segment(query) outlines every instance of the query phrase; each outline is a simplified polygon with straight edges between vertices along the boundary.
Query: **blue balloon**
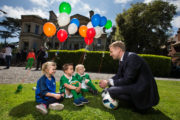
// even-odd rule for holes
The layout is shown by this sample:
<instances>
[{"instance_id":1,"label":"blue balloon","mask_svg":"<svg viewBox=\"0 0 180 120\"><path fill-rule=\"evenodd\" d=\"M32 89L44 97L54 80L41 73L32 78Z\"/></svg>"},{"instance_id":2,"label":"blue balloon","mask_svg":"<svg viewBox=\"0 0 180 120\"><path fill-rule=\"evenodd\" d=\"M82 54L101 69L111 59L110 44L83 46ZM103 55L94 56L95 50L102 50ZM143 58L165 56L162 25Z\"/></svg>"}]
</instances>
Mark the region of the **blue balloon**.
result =
<instances>
[{"instance_id":1,"label":"blue balloon","mask_svg":"<svg viewBox=\"0 0 180 120\"><path fill-rule=\"evenodd\" d=\"M91 20L93 27L99 26L101 17L100 16L99 14L96 14L92 16Z\"/></svg>"},{"instance_id":2,"label":"blue balloon","mask_svg":"<svg viewBox=\"0 0 180 120\"><path fill-rule=\"evenodd\" d=\"M105 26L107 22L107 18L104 16L102 17L101 17L99 26L101 27Z\"/></svg>"},{"instance_id":3,"label":"blue balloon","mask_svg":"<svg viewBox=\"0 0 180 120\"><path fill-rule=\"evenodd\" d=\"M77 25L77 27L79 27L80 23L78 19L77 18L73 18L70 23L71 25L73 23Z\"/></svg>"}]
</instances>

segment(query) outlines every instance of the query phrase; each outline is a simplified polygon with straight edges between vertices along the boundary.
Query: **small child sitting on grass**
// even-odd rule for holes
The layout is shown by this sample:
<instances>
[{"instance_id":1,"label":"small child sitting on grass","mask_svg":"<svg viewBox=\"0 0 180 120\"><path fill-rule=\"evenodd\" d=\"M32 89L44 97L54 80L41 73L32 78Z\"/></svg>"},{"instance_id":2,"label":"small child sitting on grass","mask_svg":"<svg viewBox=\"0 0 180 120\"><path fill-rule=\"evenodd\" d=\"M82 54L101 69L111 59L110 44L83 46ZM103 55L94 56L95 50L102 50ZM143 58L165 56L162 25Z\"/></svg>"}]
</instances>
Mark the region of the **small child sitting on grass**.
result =
<instances>
[{"instance_id":1,"label":"small child sitting on grass","mask_svg":"<svg viewBox=\"0 0 180 120\"><path fill-rule=\"evenodd\" d=\"M36 105L36 109L42 113L43 114L47 114L48 112L47 108L54 110L61 110L65 107L64 106L63 104L59 104L63 99L64 98L64 94L59 94L55 92L56 90L56 82L54 76L54 75L56 71L56 64L53 62L45 62L42 67L42 71L44 74L37 82L37 84L35 94L35 98L37 103L39 103L39 105Z\"/></svg>"},{"instance_id":2,"label":"small child sitting on grass","mask_svg":"<svg viewBox=\"0 0 180 120\"><path fill-rule=\"evenodd\" d=\"M96 88L92 82L89 75L86 73L87 74L84 73L85 71L84 65L80 64L78 64L75 68L75 72L76 72L75 76L77 80L81 83L81 90L84 92L90 92L95 95L99 94L98 93L97 89Z\"/></svg>"},{"instance_id":3,"label":"small child sitting on grass","mask_svg":"<svg viewBox=\"0 0 180 120\"><path fill-rule=\"evenodd\" d=\"M75 77L73 75L74 71L73 69L73 65L71 64L64 64L63 67L64 74L60 79L60 92L65 94L65 98L72 98L73 96L74 100L74 103L72 103L76 106L80 106L84 104L90 102L82 96L81 91L81 85L79 81L75 79Z\"/></svg>"}]
</instances>

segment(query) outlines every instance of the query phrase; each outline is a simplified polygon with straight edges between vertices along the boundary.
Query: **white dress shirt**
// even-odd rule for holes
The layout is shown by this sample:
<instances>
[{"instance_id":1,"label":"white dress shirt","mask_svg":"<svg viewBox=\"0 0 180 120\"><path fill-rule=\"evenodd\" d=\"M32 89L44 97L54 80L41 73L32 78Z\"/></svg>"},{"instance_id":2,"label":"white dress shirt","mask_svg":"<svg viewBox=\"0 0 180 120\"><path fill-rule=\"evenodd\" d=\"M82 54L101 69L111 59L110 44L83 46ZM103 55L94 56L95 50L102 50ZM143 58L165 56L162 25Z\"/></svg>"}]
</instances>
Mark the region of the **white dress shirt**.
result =
<instances>
[{"instance_id":1,"label":"white dress shirt","mask_svg":"<svg viewBox=\"0 0 180 120\"><path fill-rule=\"evenodd\" d=\"M108 80L108 84L112 86L114 86L114 82L112 78ZM122 62L123 61L124 53L123 54L120 60Z\"/></svg>"},{"instance_id":2,"label":"white dress shirt","mask_svg":"<svg viewBox=\"0 0 180 120\"><path fill-rule=\"evenodd\" d=\"M11 53L12 51L11 47L6 47L5 50L5 55L9 56L13 55Z\"/></svg>"}]
</instances>

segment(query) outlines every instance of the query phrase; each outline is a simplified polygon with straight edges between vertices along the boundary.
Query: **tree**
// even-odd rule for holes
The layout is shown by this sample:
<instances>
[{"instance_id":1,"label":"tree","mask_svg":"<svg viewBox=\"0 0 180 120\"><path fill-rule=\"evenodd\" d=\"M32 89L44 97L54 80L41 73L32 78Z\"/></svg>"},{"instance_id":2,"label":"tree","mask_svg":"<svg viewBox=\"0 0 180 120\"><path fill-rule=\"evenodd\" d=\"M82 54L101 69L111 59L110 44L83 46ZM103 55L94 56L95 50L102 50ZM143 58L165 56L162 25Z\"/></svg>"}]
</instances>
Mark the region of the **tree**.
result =
<instances>
[{"instance_id":1,"label":"tree","mask_svg":"<svg viewBox=\"0 0 180 120\"><path fill-rule=\"evenodd\" d=\"M116 22L117 26L115 37L119 39L117 40L121 40L125 42L127 49L127 51L131 51L139 53L156 54L162 54L162 49L160 48L166 44L167 40L170 35L170 32L172 28L171 22L173 18L173 17L176 13L176 7L172 4L160 0L156 0L148 4L142 3L138 3L130 5L132 6L128 10L124 10L123 13L118 14L116 18Z\"/></svg>"},{"instance_id":2,"label":"tree","mask_svg":"<svg viewBox=\"0 0 180 120\"><path fill-rule=\"evenodd\" d=\"M16 37L18 37L20 33L21 29L21 20L16 18L6 17L1 23L0 21L0 26L2 26L2 30L0 30L0 37L4 39L5 39L5 45L6 43L6 39Z\"/></svg>"}]
</instances>

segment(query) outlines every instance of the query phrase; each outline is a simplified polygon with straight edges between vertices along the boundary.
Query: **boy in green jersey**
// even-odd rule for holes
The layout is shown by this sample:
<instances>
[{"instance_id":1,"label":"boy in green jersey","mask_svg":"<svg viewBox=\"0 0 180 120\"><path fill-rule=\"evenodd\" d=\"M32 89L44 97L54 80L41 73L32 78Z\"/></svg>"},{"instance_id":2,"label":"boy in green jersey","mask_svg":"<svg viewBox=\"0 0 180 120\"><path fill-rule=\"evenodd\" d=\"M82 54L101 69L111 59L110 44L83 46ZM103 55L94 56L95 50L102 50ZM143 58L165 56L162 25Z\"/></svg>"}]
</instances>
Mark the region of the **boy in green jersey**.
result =
<instances>
[{"instance_id":1,"label":"boy in green jersey","mask_svg":"<svg viewBox=\"0 0 180 120\"><path fill-rule=\"evenodd\" d=\"M78 64L75 68L75 72L76 72L75 76L77 80L81 83L81 91L85 92L89 92L88 91L96 95L98 94L98 92L96 88L92 82L89 75L86 73L87 74L84 73L85 71L84 65L80 64Z\"/></svg>"},{"instance_id":2,"label":"boy in green jersey","mask_svg":"<svg viewBox=\"0 0 180 120\"><path fill-rule=\"evenodd\" d=\"M65 94L65 98L72 98L73 96L74 100L74 105L79 106L83 105L84 104L90 102L82 96L81 91L81 83L77 80L76 79L73 75L74 71L73 69L73 65L71 64L64 64L63 67L64 75L62 75L62 77L60 79L60 93L64 93Z\"/></svg>"}]
</instances>

